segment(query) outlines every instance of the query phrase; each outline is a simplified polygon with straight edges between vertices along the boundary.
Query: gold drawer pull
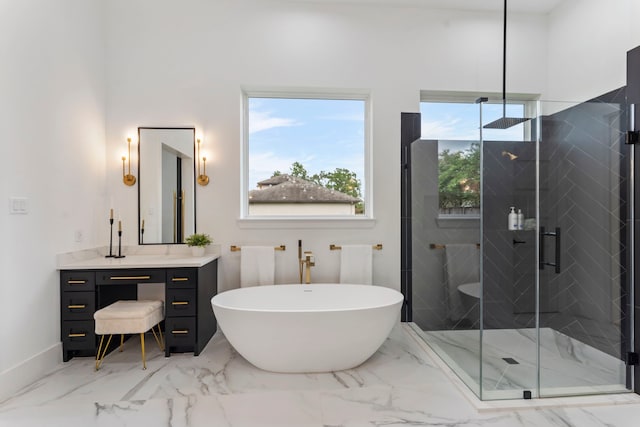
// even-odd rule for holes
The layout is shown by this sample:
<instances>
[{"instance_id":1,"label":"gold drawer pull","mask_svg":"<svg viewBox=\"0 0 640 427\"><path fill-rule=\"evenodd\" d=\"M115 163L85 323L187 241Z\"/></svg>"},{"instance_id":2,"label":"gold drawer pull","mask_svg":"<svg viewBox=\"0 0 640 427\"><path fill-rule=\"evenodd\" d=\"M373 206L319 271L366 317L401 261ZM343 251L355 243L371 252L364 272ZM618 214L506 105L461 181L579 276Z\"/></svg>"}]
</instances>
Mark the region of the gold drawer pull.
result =
<instances>
[{"instance_id":1,"label":"gold drawer pull","mask_svg":"<svg viewBox=\"0 0 640 427\"><path fill-rule=\"evenodd\" d=\"M82 309L86 308L86 305L82 304L83 305L68 305L68 309Z\"/></svg>"},{"instance_id":2,"label":"gold drawer pull","mask_svg":"<svg viewBox=\"0 0 640 427\"><path fill-rule=\"evenodd\" d=\"M190 303L187 301L176 301L172 302L172 305L176 306L179 305L187 305Z\"/></svg>"},{"instance_id":3,"label":"gold drawer pull","mask_svg":"<svg viewBox=\"0 0 640 427\"><path fill-rule=\"evenodd\" d=\"M68 283L70 285L75 285L84 284L88 281L84 280L68 280L67 284Z\"/></svg>"},{"instance_id":4,"label":"gold drawer pull","mask_svg":"<svg viewBox=\"0 0 640 427\"><path fill-rule=\"evenodd\" d=\"M151 276L147 275L143 275L145 276L110 276L109 280L147 280L151 278Z\"/></svg>"},{"instance_id":5,"label":"gold drawer pull","mask_svg":"<svg viewBox=\"0 0 640 427\"><path fill-rule=\"evenodd\" d=\"M172 282L182 282L187 281L190 279L187 277L174 277L170 280L172 280Z\"/></svg>"},{"instance_id":6,"label":"gold drawer pull","mask_svg":"<svg viewBox=\"0 0 640 427\"><path fill-rule=\"evenodd\" d=\"M68 333L68 337L72 338L81 337L86 337L86 333L70 333L69 335Z\"/></svg>"},{"instance_id":7,"label":"gold drawer pull","mask_svg":"<svg viewBox=\"0 0 640 427\"><path fill-rule=\"evenodd\" d=\"M188 334L189 332L189 330L185 329L181 330L171 330L172 334Z\"/></svg>"}]
</instances>

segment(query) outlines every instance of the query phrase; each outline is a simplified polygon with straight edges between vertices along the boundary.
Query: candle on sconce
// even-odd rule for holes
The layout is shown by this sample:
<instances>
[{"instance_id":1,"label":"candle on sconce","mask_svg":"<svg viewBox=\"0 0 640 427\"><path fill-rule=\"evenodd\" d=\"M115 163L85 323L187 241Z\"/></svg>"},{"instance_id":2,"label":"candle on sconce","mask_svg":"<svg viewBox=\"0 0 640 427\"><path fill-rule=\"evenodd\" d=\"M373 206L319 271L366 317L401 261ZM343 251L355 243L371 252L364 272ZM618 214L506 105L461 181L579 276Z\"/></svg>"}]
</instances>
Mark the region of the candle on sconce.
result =
<instances>
[{"instance_id":1,"label":"candle on sconce","mask_svg":"<svg viewBox=\"0 0 640 427\"><path fill-rule=\"evenodd\" d=\"M110 219L113 220L113 214L114 212L112 207L110 210Z\"/></svg>"},{"instance_id":2,"label":"candle on sconce","mask_svg":"<svg viewBox=\"0 0 640 427\"><path fill-rule=\"evenodd\" d=\"M122 224L120 220L118 222L118 231L120 231L121 233L122 229Z\"/></svg>"},{"instance_id":3,"label":"candle on sconce","mask_svg":"<svg viewBox=\"0 0 640 427\"><path fill-rule=\"evenodd\" d=\"M142 223L141 228L144 229L145 227L145 221L146 220L142 219Z\"/></svg>"}]
</instances>

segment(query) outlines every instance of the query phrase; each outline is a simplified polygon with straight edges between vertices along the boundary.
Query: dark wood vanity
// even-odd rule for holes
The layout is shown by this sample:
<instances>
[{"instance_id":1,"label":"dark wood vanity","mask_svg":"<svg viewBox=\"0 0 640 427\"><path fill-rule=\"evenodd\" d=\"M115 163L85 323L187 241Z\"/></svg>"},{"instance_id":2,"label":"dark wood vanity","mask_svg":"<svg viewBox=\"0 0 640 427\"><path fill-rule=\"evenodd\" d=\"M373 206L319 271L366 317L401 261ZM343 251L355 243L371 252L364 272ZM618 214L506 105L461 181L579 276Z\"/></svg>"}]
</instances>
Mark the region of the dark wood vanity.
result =
<instances>
[{"instance_id":1,"label":"dark wood vanity","mask_svg":"<svg viewBox=\"0 0 640 427\"><path fill-rule=\"evenodd\" d=\"M65 264L60 267L61 338L65 362L76 356L95 356L97 347L93 315L95 311L120 299L137 299L138 284L164 283L165 307L164 333L165 337L165 356L169 357L172 352L193 352L196 357L206 345L216 331L216 323L210 300L217 292L217 256L207 256L198 258L152 257L137 257L133 256L123 261L103 260L99 259Z\"/></svg>"}]
</instances>

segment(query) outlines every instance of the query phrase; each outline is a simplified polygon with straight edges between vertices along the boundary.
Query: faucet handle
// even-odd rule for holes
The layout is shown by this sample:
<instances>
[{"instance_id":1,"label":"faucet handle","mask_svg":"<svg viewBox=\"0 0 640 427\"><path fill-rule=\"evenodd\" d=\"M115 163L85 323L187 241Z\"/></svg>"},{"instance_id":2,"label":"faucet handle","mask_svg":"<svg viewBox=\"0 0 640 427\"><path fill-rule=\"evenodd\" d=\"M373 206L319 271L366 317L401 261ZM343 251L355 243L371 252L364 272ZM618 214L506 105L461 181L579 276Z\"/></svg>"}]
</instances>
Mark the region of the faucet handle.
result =
<instances>
[{"instance_id":1,"label":"faucet handle","mask_svg":"<svg viewBox=\"0 0 640 427\"><path fill-rule=\"evenodd\" d=\"M305 258L305 262L306 262L308 266L315 266L315 259L313 253L310 251L306 251L304 252Z\"/></svg>"}]
</instances>

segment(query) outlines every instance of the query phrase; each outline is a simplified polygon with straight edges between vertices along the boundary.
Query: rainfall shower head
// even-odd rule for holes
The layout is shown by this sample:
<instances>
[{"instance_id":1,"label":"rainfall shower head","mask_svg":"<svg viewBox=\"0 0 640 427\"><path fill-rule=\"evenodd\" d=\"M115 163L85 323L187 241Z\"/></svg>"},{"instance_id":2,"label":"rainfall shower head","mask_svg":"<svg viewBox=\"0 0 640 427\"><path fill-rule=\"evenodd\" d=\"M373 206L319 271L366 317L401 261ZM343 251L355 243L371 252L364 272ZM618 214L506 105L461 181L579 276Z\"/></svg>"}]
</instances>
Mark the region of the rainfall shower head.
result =
<instances>
[{"instance_id":1,"label":"rainfall shower head","mask_svg":"<svg viewBox=\"0 0 640 427\"><path fill-rule=\"evenodd\" d=\"M492 129L507 129L511 127L524 122L530 120L529 118L521 117L522 118L512 117L504 117L504 116L500 118L483 126L483 128Z\"/></svg>"},{"instance_id":2,"label":"rainfall shower head","mask_svg":"<svg viewBox=\"0 0 640 427\"><path fill-rule=\"evenodd\" d=\"M503 73L502 90L503 112L503 117L496 120L483 126L483 128L492 129L506 129L531 119L520 117L521 118L511 117L506 117L506 45L507 23L507 0L504 0L503 23Z\"/></svg>"}]
</instances>

